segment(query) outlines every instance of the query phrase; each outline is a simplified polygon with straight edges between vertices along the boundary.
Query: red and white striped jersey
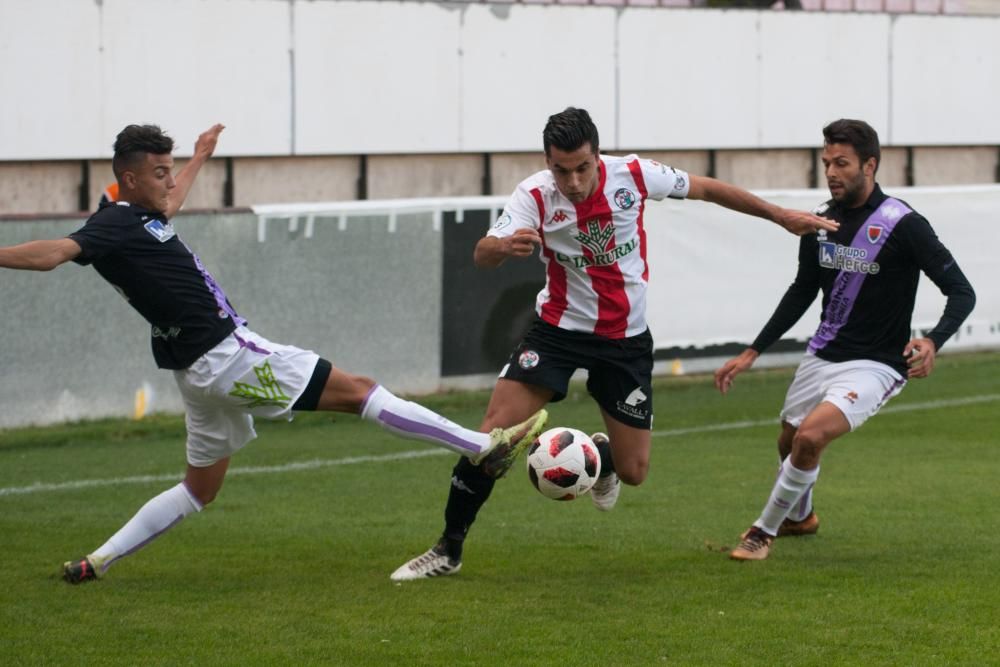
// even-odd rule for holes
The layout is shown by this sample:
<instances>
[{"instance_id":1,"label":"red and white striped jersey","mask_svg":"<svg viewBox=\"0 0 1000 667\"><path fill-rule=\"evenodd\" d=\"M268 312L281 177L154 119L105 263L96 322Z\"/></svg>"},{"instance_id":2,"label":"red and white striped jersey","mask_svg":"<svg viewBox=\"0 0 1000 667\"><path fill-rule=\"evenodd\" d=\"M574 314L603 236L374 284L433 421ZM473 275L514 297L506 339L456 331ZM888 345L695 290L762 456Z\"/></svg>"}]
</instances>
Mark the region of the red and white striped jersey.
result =
<instances>
[{"instance_id":1,"label":"red and white striped jersey","mask_svg":"<svg viewBox=\"0 0 1000 667\"><path fill-rule=\"evenodd\" d=\"M519 229L536 229L543 239L541 258L546 267L546 285L537 295L536 310L545 322L564 329L592 333L610 338L630 337L646 331L646 291L649 273L643 215L647 199L685 198L690 190L688 173L633 155L619 157L600 155L599 184L594 194L582 203L574 204L560 192L550 170L540 171L520 183L487 235L501 238L509 236Z\"/></svg>"}]
</instances>

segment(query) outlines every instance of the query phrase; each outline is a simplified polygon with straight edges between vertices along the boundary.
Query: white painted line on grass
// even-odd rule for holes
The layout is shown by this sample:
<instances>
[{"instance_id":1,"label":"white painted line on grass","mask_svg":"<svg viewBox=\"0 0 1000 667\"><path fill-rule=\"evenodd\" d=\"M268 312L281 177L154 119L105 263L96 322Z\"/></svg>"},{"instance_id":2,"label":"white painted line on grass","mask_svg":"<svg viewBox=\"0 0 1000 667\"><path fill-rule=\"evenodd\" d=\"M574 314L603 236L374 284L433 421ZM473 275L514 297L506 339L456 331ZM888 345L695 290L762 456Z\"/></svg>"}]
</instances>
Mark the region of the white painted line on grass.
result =
<instances>
[{"instance_id":1,"label":"white painted line on grass","mask_svg":"<svg viewBox=\"0 0 1000 667\"><path fill-rule=\"evenodd\" d=\"M272 466L235 467L228 471L227 476L282 473L336 466L385 462L444 455L454 456L453 452L440 448L405 451L391 454L347 457L339 459L318 459ZM58 483L37 483L19 487L0 487L0 497L130 484L179 481L183 477L183 473L162 474L102 479L80 480ZM904 412L918 410L928 410L999 401L1000 393L979 396L887 406L881 413ZM776 419L732 422L652 432L653 437L673 437L688 434L741 429L765 426L775 426L779 423Z\"/></svg>"}]
</instances>

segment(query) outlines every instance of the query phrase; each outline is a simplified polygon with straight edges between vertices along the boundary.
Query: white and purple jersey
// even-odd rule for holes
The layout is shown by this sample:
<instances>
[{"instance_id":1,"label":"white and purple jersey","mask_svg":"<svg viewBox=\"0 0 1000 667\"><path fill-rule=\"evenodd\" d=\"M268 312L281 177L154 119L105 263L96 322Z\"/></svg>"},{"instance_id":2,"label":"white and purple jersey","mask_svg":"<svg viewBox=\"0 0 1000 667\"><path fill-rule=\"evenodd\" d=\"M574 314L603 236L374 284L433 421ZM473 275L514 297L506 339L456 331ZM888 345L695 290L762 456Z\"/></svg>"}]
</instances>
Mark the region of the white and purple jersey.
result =
<instances>
[{"instance_id":1,"label":"white and purple jersey","mask_svg":"<svg viewBox=\"0 0 1000 667\"><path fill-rule=\"evenodd\" d=\"M184 369L230 334L236 327L247 323L235 311L223 291L195 254L181 241L173 227L160 212L148 210L123 202L104 205L78 230L68 236L80 245L82 252L74 261L82 265L90 264L150 323L154 358L159 368Z\"/></svg>"},{"instance_id":2,"label":"white and purple jersey","mask_svg":"<svg viewBox=\"0 0 1000 667\"><path fill-rule=\"evenodd\" d=\"M646 330L646 295L649 273L646 238L643 216L647 199L684 198L689 190L689 176L684 172L634 155L615 157L601 155L599 162L599 184L594 194L582 203L573 203L560 192L550 170L540 171L520 183L487 235L502 238L510 236L520 229L536 229L542 237L541 258L546 267L546 285L537 297L536 311L545 322L567 330L591 333L613 339L635 336Z\"/></svg>"}]
</instances>

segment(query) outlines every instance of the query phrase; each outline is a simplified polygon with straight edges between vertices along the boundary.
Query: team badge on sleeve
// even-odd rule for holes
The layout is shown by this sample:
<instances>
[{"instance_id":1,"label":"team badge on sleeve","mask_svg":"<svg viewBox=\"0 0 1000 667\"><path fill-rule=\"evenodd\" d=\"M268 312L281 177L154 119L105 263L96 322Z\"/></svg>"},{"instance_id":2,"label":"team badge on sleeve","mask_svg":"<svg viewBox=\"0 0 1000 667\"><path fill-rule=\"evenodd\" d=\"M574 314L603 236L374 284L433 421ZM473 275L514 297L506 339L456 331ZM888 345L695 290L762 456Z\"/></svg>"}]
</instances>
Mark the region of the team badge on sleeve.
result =
<instances>
[{"instance_id":1,"label":"team badge on sleeve","mask_svg":"<svg viewBox=\"0 0 1000 667\"><path fill-rule=\"evenodd\" d=\"M506 227L511 224L512 220L511 216L505 212L498 217L493 226L493 229L498 230L502 229Z\"/></svg>"}]
</instances>

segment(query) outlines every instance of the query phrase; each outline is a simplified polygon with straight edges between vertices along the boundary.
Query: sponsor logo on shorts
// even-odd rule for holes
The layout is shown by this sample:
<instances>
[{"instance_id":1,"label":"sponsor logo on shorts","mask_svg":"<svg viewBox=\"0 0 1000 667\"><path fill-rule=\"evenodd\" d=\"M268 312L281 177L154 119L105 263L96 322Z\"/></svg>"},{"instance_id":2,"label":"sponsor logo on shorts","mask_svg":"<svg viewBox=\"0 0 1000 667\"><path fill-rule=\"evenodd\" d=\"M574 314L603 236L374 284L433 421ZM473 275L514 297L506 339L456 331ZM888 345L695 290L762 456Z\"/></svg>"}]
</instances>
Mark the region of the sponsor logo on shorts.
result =
<instances>
[{"instance_id":1,"label":"sponsor logo on shorts","mask_svg":"<svg viewBox=\"0 0 1000 667\"><path fill-rule=\"evenodd\" d=\"M641 387L637 387L622 401L617 401L617 408L619 412L640 420L645 420L649 413L648 407L640 407L648 401L647 395L643 392Z\"/></svg>"},{"instance_id":2,"label":"sponsor logo on shorts","mask_svg":"<svg viewBox=\"0 0 1000 667\"><path fill-rule=\"evenodd\" d=\"M260 386L242 382L235 382L233 388L228 394L234 397L248 400L246 407L251 409L259 406L272 405L286 408L291 399L284 391L278 382L268 361L265 361L262 365L254 367L254 371Z\"/></svg>"},{"instance_id":3,"label":"sponsor logo on shorts","mask_svg":"<svg viewBox=\"0 0 1000 667\"><path fill-rule=\"evenodd\" d=\"M635 203L636 199L634 193L626 188L619 188L614 195L614 200L616 204L620 209L625 210L630 209Z\"/></svg>"},{"instance_id":4,"label":"sponsor logo on shorts","mask_svg":"<svg viewBox=\"0 0 1000 667\"><path fill-rule=\"evenodd\" d=\"M538 353L532 350L524 350L519 356L518 363L521 368L525 370L529 370L537 367L540 359Z\"/></svg>"},{"instance_id":5,"label":"sponsor logo on shorts","mask_svg":"<svg viewBox=\"0 0 1000 667\"><path fill-rule=\"evenodd\" d=\"M169 222L164 222L158 219L153 219L143 224L146 231L156 238L159 242L163 243L172 238L177 234Z\"/></svg>"},{"instance_id":6,"label":"sponsor logo on shorts","mask_svg":"<svg viewBox=\"0 0 1000 667\"><path fill-rule=\"evenodd\" d=\"M860 396L854 391L850 391L843 397L847 400L852 404L856 403Z\"/></svg>"}]
</instances>

